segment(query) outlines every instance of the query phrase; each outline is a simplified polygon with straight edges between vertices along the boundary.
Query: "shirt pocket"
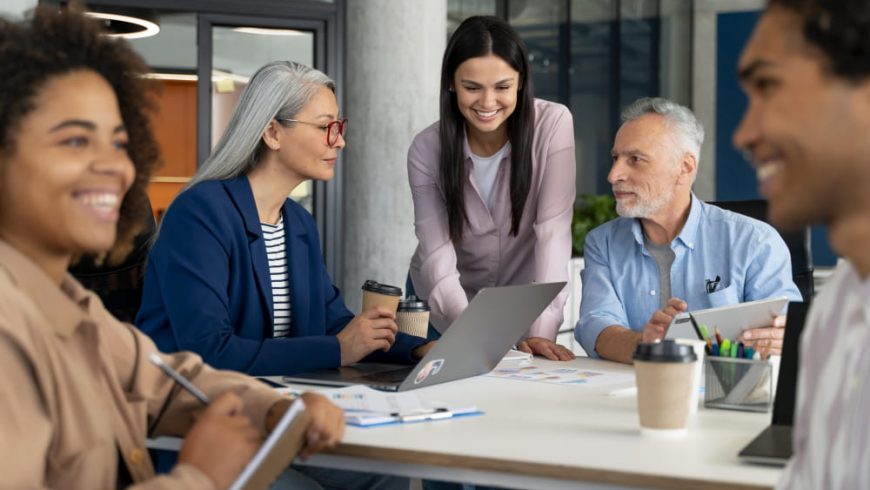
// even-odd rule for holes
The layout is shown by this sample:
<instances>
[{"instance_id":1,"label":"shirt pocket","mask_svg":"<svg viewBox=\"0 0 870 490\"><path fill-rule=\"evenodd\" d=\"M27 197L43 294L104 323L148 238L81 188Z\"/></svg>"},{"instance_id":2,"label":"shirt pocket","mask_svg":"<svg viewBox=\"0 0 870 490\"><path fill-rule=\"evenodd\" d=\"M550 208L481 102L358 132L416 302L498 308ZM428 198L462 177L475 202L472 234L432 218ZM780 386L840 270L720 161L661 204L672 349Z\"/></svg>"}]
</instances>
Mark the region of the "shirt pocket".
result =
<instances>
[{"instance_id":1,"label":"shirt pocket","mask_svg":"<svg viewBox=\"0 0 870 490\"><path fill-rule=\"evenodd\" d=\"M728 306L740 303L740 302L737 290L737 284L733 282L731 284L723 288L718 289L711 293L707 294L707 298L709 303L709 307L713 308L716 307Z\"/></svg>"}]
</instances>

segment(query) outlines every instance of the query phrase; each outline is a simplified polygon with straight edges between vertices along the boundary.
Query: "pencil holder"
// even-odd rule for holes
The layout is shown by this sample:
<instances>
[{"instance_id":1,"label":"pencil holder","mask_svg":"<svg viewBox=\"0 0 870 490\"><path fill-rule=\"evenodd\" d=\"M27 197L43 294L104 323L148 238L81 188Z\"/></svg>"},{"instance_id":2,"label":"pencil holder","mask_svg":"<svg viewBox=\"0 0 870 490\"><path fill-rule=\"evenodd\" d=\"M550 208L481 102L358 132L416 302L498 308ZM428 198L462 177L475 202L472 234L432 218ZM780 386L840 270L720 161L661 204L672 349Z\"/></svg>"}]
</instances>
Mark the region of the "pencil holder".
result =
<instances>
[{"instance_id":1,"label":"pencil holder","mask_svg":"<svg viewBox=\"0 0 870 490\"><path fill-rule=\"evenodd\" d=\"M767 360L754 360L726 357L707 357L705 363L705 407L757 412L766 412L771 409L773 397L773 380L771 363Z\"/></svg>"}]
</instances>

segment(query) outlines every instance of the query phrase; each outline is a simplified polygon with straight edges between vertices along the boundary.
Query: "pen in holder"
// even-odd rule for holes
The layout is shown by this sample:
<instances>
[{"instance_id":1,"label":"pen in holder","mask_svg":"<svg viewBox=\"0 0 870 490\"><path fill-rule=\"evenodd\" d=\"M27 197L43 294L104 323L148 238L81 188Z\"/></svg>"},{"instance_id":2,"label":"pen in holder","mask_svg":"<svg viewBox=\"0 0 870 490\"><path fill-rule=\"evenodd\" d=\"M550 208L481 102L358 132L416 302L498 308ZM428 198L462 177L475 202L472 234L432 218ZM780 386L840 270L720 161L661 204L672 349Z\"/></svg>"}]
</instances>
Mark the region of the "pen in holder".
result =
<instances>
[{"instance_id":1,"label":"pen in holder","mask_svg":"<svg viewBox=\"0 0 870 490\"><path fill-rule=\"evenodd\" d=\"M726 357L707 357L705 363L705 407L758 412L766 412L771 409L773 397L773 380L771 363L767 360L755 360Z\"/></svg>"}]
</instances>

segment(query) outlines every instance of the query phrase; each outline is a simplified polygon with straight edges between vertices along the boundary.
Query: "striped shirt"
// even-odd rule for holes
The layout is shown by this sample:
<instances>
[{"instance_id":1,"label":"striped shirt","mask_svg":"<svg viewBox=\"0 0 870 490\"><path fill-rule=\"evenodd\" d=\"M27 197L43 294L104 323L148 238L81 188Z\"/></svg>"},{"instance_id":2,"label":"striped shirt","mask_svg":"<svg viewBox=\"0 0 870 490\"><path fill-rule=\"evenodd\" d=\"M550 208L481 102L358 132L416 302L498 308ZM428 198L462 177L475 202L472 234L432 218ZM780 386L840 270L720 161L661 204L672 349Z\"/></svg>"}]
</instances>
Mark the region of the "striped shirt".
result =
<instances>
[{"instance_id":1,"label":"striped shirt","mask_svg":"<svg viewBox=\"0 0 870 490\"><path fill-rule=\"evenodd\" d=\"M777 488L784 489L814 489L841 490L870 488L870 354L870 279L861 277L852 265L847 262L841 265L813 303L801 341L793 456Z\"/></svg>"},{"instance_id":2,"label":"striped shirt","mask_svg":"<svg viewBox=\"0 0 870 490\"><path fill-rule=\"evenodd\" d=\"M291 309L288 271L283 218L282 215L276 225L261 223L266 248L270 274L273 303L273 322L274 328L273 333L274 337L289 337L291 324Z\"/></svg>"}]
</instances>

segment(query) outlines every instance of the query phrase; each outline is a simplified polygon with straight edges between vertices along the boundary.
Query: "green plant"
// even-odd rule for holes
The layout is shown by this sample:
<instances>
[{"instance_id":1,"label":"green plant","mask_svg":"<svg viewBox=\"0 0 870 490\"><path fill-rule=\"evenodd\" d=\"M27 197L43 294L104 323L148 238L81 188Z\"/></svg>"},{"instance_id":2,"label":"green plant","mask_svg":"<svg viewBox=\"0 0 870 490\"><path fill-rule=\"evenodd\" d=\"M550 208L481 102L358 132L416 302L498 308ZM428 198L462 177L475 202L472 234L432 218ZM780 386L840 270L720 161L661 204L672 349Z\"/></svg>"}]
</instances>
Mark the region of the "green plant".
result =
<instances>
[{"instance_id":1,"label":"green plant","mask_svg":"<svg viewBox=\"0 0 870 490\"><path fill-rule=\"evenodd\" d=\"M598 226L611 220L618 216L615 209L615 199L610 195L600 195L582 194L580 198L575 206L572 221L572 247L574 256L582 256L587 233Z\"/></svg>"}]
</instances>

